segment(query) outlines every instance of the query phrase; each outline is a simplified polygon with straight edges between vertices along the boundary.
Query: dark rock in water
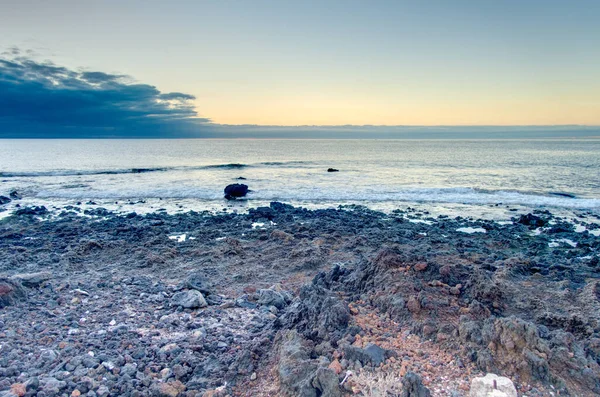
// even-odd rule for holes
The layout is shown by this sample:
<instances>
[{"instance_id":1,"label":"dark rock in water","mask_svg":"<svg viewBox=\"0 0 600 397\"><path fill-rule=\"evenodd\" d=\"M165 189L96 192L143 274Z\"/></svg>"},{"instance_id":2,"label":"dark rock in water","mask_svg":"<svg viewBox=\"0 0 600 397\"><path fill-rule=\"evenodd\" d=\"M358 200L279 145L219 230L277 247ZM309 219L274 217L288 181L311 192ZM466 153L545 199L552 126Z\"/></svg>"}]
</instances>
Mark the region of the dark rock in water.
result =
<instances>
[{"instance_id":1,"label":"dark rock in water","mask_svg":"<svg viewBox=\"0 0 600 397\"><path fill-rule=\"evenodd\" d=\"M174 294L171 299L171 305L186 308L192 309L205 307L208 305L201 292L194 290L190 290L188 291L182 291Z\"/></svg>"},{"instance_id":2,"label":"dark rock in water","mask_svg":"<svg viewBox=\"0 0 600 397\"><path fill-rule=\"evenodd\" d=\"M36 273L18 274L11 277L11 279L20 282L23 286L31 288L36 288L45 282L53 278L52 273L48 272L38 272Z\"/></svg>"},{"instance_id":3,"label":"dark rock in water","mask_svg":"<svg viewBox=\"0 0 600 397\"><path fill-rule=\"evenodd\" d=\"M227 186L226 186L224 190L225 196L226 199L231 200L236 198L243 197L248 193L248 186L244 184L231 184Z\"/></svg>"},{"instance_id":4,"label":"dark rock in water","mask_svg":"<svg viewBox=\"0 0 600 397\"><path fill-rule=\"evenodd\" d=\"M19 209L15 211L15 215L19 216L26 215L34 215L39 216L47 214L48 212L47 208L44 206L37 206L35 207L27 207Z\"/></svg>"},{"instance_id":5,"label":"dark rock in water","mask_svg":"<svg viewBox=\"0 0 600 397\"><path fill-rule=\"evenodd\" d=\"M244 177L239 176L241 177L238 177L235 179L240 180L244 180L248 179Z\"/></svg>"},{"instance_id":6,"label":"dark rock in water","mask_svg":"<svg viewBox=\"0 0 600 397\"><path fill-rule=\"evenodd\" d=\"M420 376L413 372L409 372L403 377L402 382L403 390L401 396L404 397L427 397L431 396L430 391L423 384Z\"/></svg>"},{"instance_id":7,"label":"dark rock in water","mask_svg":"<svg viewBox=\"0 0 600 397\"><path fill-rule=\"evenodd\" d=\"M9 197L4 196L0 196L0 205L3 205L8 203L12 201Z\"/></svg>"},{"instance_id":8,"label":"dark rock in water","mask_svg":"<svg viewBox=\"0 0 600 397\"><path fill-rule=\"evenodd\" d=\"M14 190L9 193L10 198L17 200L22 199L22 196L15 190Z\"/></svg>"},{"instance_id":9,"label":"dark rock in water","mask_svg":"<svg viewBox=\"0 0 600 397\"><path fill-rule=\"evenodd\" d=\"M550 194L563 197L572 198L576 198L576 196L572 194L568 193L560 192L550 192Z\"/></svg>"},{"instance_id":10,"label":"dark rock in water","mask_svg":"<svg viewBox=\"0 0 600 397\"><path fill-rule=\"evenodd\" d=\"M328 168L327 172L339 172L339 170L334 168Z\"/></svg>"},{"instance_id":11,"label":"dark rock in water","mask_svg":"<svg viewBox=\"0 0 600 397\"><path fill-rule=\"evenodd\" d=\"M525 215L521 215L521 216L517 221L517 223L532 227L543 227L547 222L546 220L530 213L529 213Z\"/></svg>"},{"instance_id":12,"label":"dark rock in water","mask_svg":"<svg viewBox=\"0 0 600 397\"><path fill-rule=\"evenodd\" d=\"M0 308L14 304L19 301L27 298L25 291L19 282L15 280L3 277L0 277Z\"/></svg>"}]
</instances>

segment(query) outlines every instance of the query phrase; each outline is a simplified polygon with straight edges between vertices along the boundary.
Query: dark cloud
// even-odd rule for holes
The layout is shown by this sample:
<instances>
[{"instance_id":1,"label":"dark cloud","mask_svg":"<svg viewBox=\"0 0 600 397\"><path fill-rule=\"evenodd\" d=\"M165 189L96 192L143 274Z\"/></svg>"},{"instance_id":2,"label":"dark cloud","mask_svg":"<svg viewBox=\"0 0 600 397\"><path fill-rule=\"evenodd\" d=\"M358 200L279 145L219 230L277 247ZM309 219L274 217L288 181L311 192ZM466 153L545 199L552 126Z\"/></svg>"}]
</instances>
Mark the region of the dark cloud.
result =
<instances>
[{"instance_id":1,"label":"dark cloud","mask_svg":"<svg viewBox=\"0 0 600 397\"><path fill-rule=\"evenodd\" d=\"M208 119L199 118L191 101L196 97L183 93L162 93L152 85L135 83L128 76L94 71L76 71L47 62L39 62L21 55L19 49L11 49L12 58L0 57L0 137L170 137L197 136Z\"/></svg>"}]
</instances>

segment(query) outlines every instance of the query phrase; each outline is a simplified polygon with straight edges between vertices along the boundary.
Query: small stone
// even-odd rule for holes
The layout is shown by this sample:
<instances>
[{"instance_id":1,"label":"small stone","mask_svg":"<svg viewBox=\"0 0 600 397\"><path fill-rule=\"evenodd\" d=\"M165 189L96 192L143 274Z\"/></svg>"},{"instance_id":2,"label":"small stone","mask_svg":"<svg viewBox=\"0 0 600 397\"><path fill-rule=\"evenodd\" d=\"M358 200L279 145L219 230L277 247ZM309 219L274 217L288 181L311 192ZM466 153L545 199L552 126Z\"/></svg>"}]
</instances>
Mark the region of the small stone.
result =
<instances>
[{"instance_id":1,"label":"small stone","mask_svg":"<svg viewBox=\"0 0 600 397\"><path fill-rule=\"evenodd\" d=\"M423 262L420 262L413 266L415 270L420 272L426 270L428 266L427 263Z\"/></svg>"},{"instance_id":2,"label":"small stone","mask_svg":"<svg viewBox=\"0 0 600 397\"><path fill-rule=\"evenodd\" d=\"M253 372L250 377L250 380L253 381L257 379L257 375L256 372Z\"/></svg>"},{"instance_id":3,"label":"small stone","mask_svg":"<svg viewBox=\"0 0 600 397\"><path fill-rule=\"evenodd\" d=\"M100 397L105 397L109 395L110 393L110 392L107 386L103 385L101 385L96 392L97 396Z\"/></svg>"},{"instance_id":4,"label":"small stone","mask_svg":"<svg viewBox=\"0 0 600 397\"><path fill-rule=\"evenodd\" d=\"M81 392L77 389L76 389L71 393L71 397L79 397L81 396Z\"/></svg>"},{"instance_id":5,"label":"small stone","mask_svg":"<svg viewBox=\"0 0 600 397\"><path fill-rule=\"evenodd\" d=\"M332 369L335 373L339 375L342 371L342 367L340 363L337 359L335 359L329 364L328 368Z\"/></svg>"},{"instance_id":6,"label":"small stone","mask_svg":"<svg viewBox=\"0 0 600 397\"><path fill-rule=\"evenodd\" d=\"M158 397L177 397L185 390L185 386L179 381L173 381L175 382L161 383L156 383L152 386L151 391L152 389L152 395Z\"/></svg>"},{"instance_id":7,"label":"small stone","mask_svg":"<svg viewBox=\"0 0 600 397\"><path fill-rule=\"evenodd\" d=\"M11 393L12 393L17 396L20 397L24 396L26 393L26 387L24 384L20 383L14 383L16 384L12 384L10 389Z\"/></svg>"},{"instance_id":8,"label":"small stone","mask_svg":"<svg viewBox=\"0 0 600 397\"><path fill-rule=\"evenodd\" d=\"M419 313L421 309L421 306L418 299L414 296L412 296L408 299L407 306L408 310L412 313L415 314Z\"/></svg>"}]
</instances>

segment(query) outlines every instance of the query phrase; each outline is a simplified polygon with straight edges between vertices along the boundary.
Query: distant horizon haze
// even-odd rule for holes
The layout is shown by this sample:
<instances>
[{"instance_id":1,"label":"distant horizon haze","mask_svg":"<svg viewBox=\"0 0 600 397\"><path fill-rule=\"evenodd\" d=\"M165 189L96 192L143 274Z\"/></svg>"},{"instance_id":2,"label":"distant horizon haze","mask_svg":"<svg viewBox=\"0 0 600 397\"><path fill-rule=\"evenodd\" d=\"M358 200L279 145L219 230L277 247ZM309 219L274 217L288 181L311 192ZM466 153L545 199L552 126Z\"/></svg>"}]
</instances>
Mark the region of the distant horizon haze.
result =
<instances>
[{"instance_id":1,"label":"distant horizon haze","mask_svg":"<svg viewBox=\"0 0 600 397\"><path fill-rule=\"evenodd\" d=\"M222 2L177 0L169 3L137 0L103 2L11 0L4 2L0 16L0 137L205 137L220 133L224 137L240 134L273 135L315 134L314 125L324 134L361 134L417 134L413 131L382 132L378 128L411 129L427 126L432 129L474 127L486 129L490 126L509 128L504 136L516 135L515 125L525 135L540 135L537 126L549 127L548 136L556 136L556 126L566 131L566 136L597 135L600 124L600 2L595 0L472 1L468 0L415 2L407 0L344 1L338 0L296 2L268 0Z\"/></svg>"}]
</instances>

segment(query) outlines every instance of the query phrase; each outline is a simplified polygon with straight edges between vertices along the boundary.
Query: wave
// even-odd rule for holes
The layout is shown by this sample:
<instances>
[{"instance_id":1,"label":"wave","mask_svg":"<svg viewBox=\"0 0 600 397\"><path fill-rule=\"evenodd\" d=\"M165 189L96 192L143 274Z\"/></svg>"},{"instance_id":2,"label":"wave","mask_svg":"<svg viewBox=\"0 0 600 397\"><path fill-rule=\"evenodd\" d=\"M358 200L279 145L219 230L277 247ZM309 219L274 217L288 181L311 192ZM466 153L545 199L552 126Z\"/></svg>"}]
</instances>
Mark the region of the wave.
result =
<instances>
[{"instance_id":1,"label":"wave","mask_svg":"<svg viewBox=\"0 0 600 397\"><path fill-rule=\"evenodd\" d=\"M240 169L245 168L250 166L251 165L240 163L231 163L227 164L221 164L211 165L196 167L182 167L180 168L193 169Z\"/></svg>"},{"instance_id":2,"label":"wave","mask_svg":"<svg viewBox=\"0 0 600 397\"><path fill-rule=\"evenodd\" d=\"M213 164L209 165L193 166L150 167L144 168L103 169L89 170L61 170L39 171L8 171L0 172L0 177L6 178L21 177L40 177L63 176L75 176L106 175L131 174L136 174L157 172L176 171L213 170L221 170L242 169L252 167L287 167L308 164L311 162L299 161L290 161L288 162L262 162L250 164L238 163Z\"/></svg>"},{"instance_id":3,"label":"wave","mask_svg":"<svg viewBox=\"0 0 600 397\"><path fill-rule=\"evenodd\" d=\"M164 167L154 167L152 168L138 168L116 169L90 170L64 170L42 171L20 172L0 172L0 177L10 178L11 177L38 177L61 176L99 175L133 174L156 172L166 171L170 168Z\"/></svg>"},{"instance_id":4,"label":"wave","mask_svg":"<svg viewBox=\"0 0 600 397\"><path fill-rule=\"evenodd\" d=\"M526 192L484 190L469 188L406 188L393 191L375 190L369 189L364 190L354 189L350 190L331 187L324 189L304 188L300 186L294 189L289 189L279 186L266 189L256 189L248 195L247 200L252 201L281 201L293 203L334 203L357 202L366 204L387 202L391 205L406 203L443 203L481 205L519 205L535 207L554 207L578 209L595 209L600 208L600 199L594 198L575 198L545 194L538 194ZM214 200L223 200L223 194L221 189L216 187L212 189L191 187L183 187L172 189L107 190L103 191L91 190L72 190L42 191L37 194L38 198L87 199L134 199L143 198Z\"/></svg>"}]
</instances>

